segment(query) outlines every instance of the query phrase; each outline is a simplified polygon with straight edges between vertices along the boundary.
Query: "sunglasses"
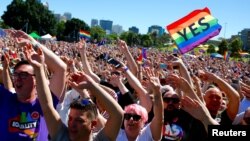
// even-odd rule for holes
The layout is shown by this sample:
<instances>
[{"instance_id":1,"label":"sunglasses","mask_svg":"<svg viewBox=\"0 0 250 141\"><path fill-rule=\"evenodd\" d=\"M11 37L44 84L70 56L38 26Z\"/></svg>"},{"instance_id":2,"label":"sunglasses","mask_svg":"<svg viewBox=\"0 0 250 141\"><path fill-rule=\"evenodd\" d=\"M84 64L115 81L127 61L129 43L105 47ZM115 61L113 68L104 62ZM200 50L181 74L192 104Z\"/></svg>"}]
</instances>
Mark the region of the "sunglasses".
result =
<instances>
[{"instance_id":1,"label":"sunglasses","mask_svg":"<svg viewBox=\"0 0 250 141\"><path fill-rule=\"evenodd\" d=\"M164 97L163 100L165 103L169 103L171 101L174 103L179 103L180 102L179 98L174 98Z\"/></svg>"},{"instance_id":2,"label":"sunglasses","mask_svg":"<svg viewBox=\"0 0 250 141\"><path fill-rule=\"evenodd\" d=\"M126 120L130 120L131 118L132 117L134 121L139 121L141 118L141 116L139 115L126 113L124 115L124 119Z\"/></svg>"}]
</instances>

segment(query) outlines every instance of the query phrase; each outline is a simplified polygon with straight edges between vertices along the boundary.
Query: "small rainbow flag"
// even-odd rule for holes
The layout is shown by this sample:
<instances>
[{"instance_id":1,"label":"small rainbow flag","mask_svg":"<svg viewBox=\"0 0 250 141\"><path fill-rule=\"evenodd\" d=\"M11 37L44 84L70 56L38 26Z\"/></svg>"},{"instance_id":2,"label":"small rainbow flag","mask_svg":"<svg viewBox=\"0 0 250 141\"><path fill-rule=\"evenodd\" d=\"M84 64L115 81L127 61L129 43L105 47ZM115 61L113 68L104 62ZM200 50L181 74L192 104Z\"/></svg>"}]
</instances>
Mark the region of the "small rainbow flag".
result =
<instances>
[{"instance_id":1,"label":"small rainbow flag","mask_svg":"<svg viewBox=\"0 0 250 141\"><path fill-rule=\"evenodd\" d=\"M218 24L218 20L212 16L211 15L209 10L206 6L206 8L199 10L195 10L186 16L182 18L167 26L166 27L166 28L178 47L181 53L183 54L191 50L200 44L217 35L218 35L222 27Z\"/></svg>"},{"instance_id":2,"label":"small rainbow flag","mask_svg":"<svg viewBox=\"0 0 250 141\"><path fill-rule=\"evenodd\" d=\"M138 58L137 57L137 61L139 64L143 64L145 60L146 58L147 60L146 49L147 48L143 48L141 49L140 50L140 54Z\"/></svg>"},{"instance_id":3,"label":"small rainbow flag","mask_svg":"<svg viewBox=\"0 0 250 141\"><path fill-rule=\"evenodd\" d=\"M228 62L230 57L231 53L230 51L225 51L224 54L224 59L227 63Z\"/></svg>"},{"instance_id":4,"label":"small rainbow flag","mask_svg":"<svg viewBox=\"0 0 250 141\"><path fill-rule=\"evenodd\" d=\"M87 39L91 38L90 32L82 30L80 30L79 33L79 37L82 38L87 38Z\"/></svg>"}]
</instances>

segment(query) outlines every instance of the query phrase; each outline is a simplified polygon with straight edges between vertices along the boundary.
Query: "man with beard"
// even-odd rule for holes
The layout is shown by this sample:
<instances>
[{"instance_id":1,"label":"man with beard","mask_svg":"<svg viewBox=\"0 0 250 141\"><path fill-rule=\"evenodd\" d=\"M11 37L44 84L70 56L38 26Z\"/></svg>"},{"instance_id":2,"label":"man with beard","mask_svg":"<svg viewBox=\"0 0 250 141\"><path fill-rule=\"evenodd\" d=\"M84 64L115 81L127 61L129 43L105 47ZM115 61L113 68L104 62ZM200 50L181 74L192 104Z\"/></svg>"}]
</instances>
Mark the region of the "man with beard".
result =
<instances>
[{"instance_id":1,"label":"man with beard","mask_svg":"<svg viewBox=\"0 0 250 141\"><path fill-rule=\"evenodd\" d=\"M171 86L166 85L165 87L164 85L165 92L163 92L164 110L164 119L163 134L162 141L191 141L201 141L206 140L207 136L203 123L193 117L188 113L181 109L181 105L180 98L178 95Z\"/></svg>"}]
</instances>

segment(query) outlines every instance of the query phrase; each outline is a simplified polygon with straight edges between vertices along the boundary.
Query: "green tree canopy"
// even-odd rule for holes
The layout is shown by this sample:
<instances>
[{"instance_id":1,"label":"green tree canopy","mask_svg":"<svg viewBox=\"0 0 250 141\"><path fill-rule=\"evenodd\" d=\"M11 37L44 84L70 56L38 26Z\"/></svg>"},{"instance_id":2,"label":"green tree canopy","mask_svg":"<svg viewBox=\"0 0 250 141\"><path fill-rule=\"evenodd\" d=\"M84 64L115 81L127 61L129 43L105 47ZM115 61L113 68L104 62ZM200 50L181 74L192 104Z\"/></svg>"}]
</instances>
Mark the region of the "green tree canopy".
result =
<instances>
[{"instance_id":1,"label":"green tree canopy","mask_svg":"<svg viewBox=\"0 0 250 141\"><path fill-rule=\"evenodd\" d=\"M235 38L235 40L234 38L230 44L230 49L232 53L232 56L236 56L239 57L240 56L239 53L242 49L243 45L243 43L240 38Z\"/></svg>"},{"instance_id":2,"label":"green tree canopy","mask_svg":"<svg viewBox=\"0 0 250 141\"><path fill-rule=\"evenodd\" d=\"M106 32L99 26L95 26L90 29L91 39L93 41L99 42L104 38L106 37Z\"/></svg>"},{"instance_id":3,"label":"green tree canopy","mask_svg":"<svg viewBox=\"0 0 250 141\"><path fill-rule=\"evenodd\" d=\"M79 36L79 32L81 28L83 30L85 31L89 31L90 29L88 25L83 21L79 19L75 18L71 18L73 19L67 21L65 24L65 26L64 35L74 39L77 40L78 40Z\"/></svg>"},{"instance_id":4,"label":"green tree canopy","mask_svg":"<svg viewBox=\"0 0 250 141\"><path fill-rule=\"evenodd\" d=\"M39 35L40 34L47 34L45 33L55 34L55 28L56 20L54 16L50 10L49 10L40 3L39 3L35 0L25 0L27 1L19 0L13 0L7 7L7 11L5 11L1 18L2 18L5 24L16 29L22 29L27 32L30 33L33 31L37 31Z\"/></svg>"},{"instance_id":5,"label":"green tree canopy","mask_svg":"<svg viewBox=\"0 0 250 141\"><path fill-rule=\"evenodd\" d=\"M215 50L216 47L212 44L211 44L208 46L207 53L216 53L216 48Z\"/></svg>"},{"instance_id":6,"label":"green tree canopy","mask_svg":"<svg viewBox=\"0 0 250 141\"><path fill-rule=\"evenodd\" d=\"M218 44L219 49L218 53L220 54L224 54L226 50L227 52L228 50L228 43L224 38L219 45Z\"/></svg>"}]
</instances>

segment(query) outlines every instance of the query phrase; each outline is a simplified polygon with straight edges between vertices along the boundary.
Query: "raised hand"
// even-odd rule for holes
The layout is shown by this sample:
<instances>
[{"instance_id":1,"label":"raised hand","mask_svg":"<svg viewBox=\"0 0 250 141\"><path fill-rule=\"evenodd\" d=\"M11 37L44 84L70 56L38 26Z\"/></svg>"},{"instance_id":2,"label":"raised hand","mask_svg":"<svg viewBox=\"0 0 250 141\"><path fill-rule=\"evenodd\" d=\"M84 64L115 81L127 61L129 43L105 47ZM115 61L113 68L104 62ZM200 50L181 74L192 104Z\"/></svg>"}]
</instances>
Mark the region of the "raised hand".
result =
<instances>
[{"instance_id":1,"label":"raised hand","mask_svg":"<svg viewBox=\"0 0 250 141\"><path fill-rule=\"evenodd\" d=\"M78 72L73 74L72 74L68 81L70 86L74 88L79 90L80 89L86 89L92 86L93 83L96 83L92 78L83 72Z\"/></svg>"},{"instance_id":2,"label":"raised hand","mask_svg":"<svg viewBox=\"0 0 250 141\"><path fill-rule=\"evenodd\" d=\"M3 55L2 53L3 60L1 60L3 65L3 68L9 68L10 60L9 54L8 53L4 53Z\"/></svg>"},{"instance_id":3,"label":"raised hand","mask_svg":"<svg viewBox=\"0 0 250 141\"><path fill-rule=\"evenodd\" d=\"M37 51L34 51L32 47L33 46L29 44L29 46L28 44L25 48L25 51L24 52L27 59L31 65L35 68L39 68L43 67L44 61L45 63L45 58L43 52L41 48L38 48Z\"/></svg>"},{"instance_id":4,"label":"raised hand","mask_svg":"<svg viewBox=\"0 0 250 141\"><path fill-rule=\"evenodd\" d=\"M87 45L86 41L82 39L83 40L80 40L79 44L78 42L78 47L79 51L84 52L86 51Z\"/></svg>"},{"instance_id":5,"label":"raised hand","mask_svg":"<svg viewBox=\"0 0 250 141\"><path fill-rule=\"evenodd\" d=\"M206 71L198 70L198 74L200 74L198 76L201 80L209 82L213 82L214 77L215 77L217 76L213 73Z\"/></svg>"},{"instance_id":6,"label":"raised hand","mask_svg":"<svg viewBox=\"0 0 250 141\"><path fill-rule=\"evenodd\" d=\"M120 50L122 51L126 51L128 48L126 42L122 40L118 40L118 45Z\"/></svg>"},{"instance_id":7,"label":"raised hand","mask_svg":"<svg viewBox=\"0 0 250 141\"><path fill-rule=\"evenodd\" d=\"M158 90L159 91L161 86L159 78L159 74L157 73L156 75L151 69L147 68L146 71L146 75L149 81L149 84L151 85L149 85L152 90L153 90L154 94L158 94Z\"/></svg>"},{"instance_id":8,"label":"raised hand","mask_svg":"<svg viewBox=\"0 0 250 141\"><path fill-rule=\"evenodd\" d=\"M28 35L28 34L21 30L9 29L5 29L5 30L8 34L14 38L22 38L27 39L34 42L35 40L35 39Z\"/></svg>"}]
</instances>

